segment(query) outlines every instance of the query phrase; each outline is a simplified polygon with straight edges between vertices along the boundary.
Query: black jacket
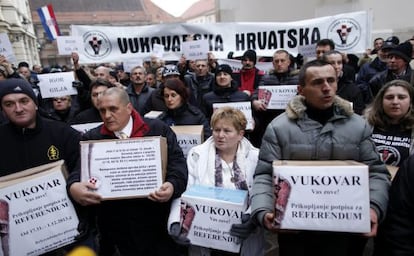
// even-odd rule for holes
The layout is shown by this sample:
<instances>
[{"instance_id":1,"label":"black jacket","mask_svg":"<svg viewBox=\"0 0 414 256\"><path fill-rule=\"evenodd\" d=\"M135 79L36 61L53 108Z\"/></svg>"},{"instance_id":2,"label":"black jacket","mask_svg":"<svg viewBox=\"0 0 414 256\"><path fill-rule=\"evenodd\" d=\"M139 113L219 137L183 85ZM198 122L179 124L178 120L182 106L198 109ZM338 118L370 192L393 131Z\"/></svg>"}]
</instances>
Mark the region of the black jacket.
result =
<instances>
[{"instance_id":1,"label":"black jacket","mask_svg":"<svg viewBox=\"0 0 414 256\"><path fill-rule=\"evenodd\" d=\"M46 119L39 116L38 115L35 129L25 129L19 128L10 123L0 126L0 139L1 143L0 152L1 157L0 164L0 176L2 176L63 159L64 160L69 172L80 171L79 152L79 146L80 134L75 130L64 123Z\"/></svg>"},{"instance_id":2,"label":"black jacket","mask_svg":"<svg viewBox=\"0 0 414 256\"><path fill-rule=\"evenodd\" d=\"M195 106L199 107L201 110L202 106L201 104L202 102L203 96L207 93L212 91L215 81L215 77L213 74L209 73L205 76L200 77L202 76L197 77L194 73L189 73L184 76L184 81L187 87L190 89L191 95L195 100ZM190 99L190 103L194 103L192 99Z\"/></svg>"},{"instance_id":3,"label":"black jacket","mask_svg":"<svg viewBox=\"0 0 414 256\"><path fill-rule=\"evenodd\" d=\"M203 96L203 109L204 113L209 120L213 113L213 104L216 103L240 102L247 101L251 101L249 96L245 93L238 90L236 83L232 82L230 87L221 87L214 84L213 91L208 93Z\"/></svg>"},{"instance_id":4,"label":"black jacket","mask_svg":"<svg viewBox=\"0 0 414 256\"><path fill-rule=\"evenodd\" d=\"M107 248L112 248L113 245L117 246L121 255L152 255L153 250L160 251L171 251L174 256L174 244L167 231L167 222L171 204L171 200L165 203L155 202L145 198L138 199L112 200L102 202L94 208L96 209L97 222L101 237L101 246ZM177 142L175 134L166 124L159 120L153 119L141 119L137 112L133 110L132 115L134 122L133 129L131 137L137 137L139 133L145 136L161 136L167 139L168 158L167 170L165 180L172 183L174 188L172 199L180 197L186 188L188 171L185 159L182 151ZM85 140L117 139L114 134L101 126L90 130L81 138ZM80 180L80 173L69 176L68 185ZM155 255L170 255L169 253Z\"/></svg>"},{"instance_id":5,"label":"black jacket","mask_svg":"<svg viewBox=\"0 0 414 256\"><path fill-rule=\"evenodd\" d=\"M203 125L204 129L204 140L211 136L211 131L209 123L207 119L201 110L196 107L191 105L187 103L188 104L184 104L178 108L173 110L169 110L163 113L160 118L165 123L170 126L179 125Z\"/></svg>"},{"instance_id":6,"label":"black jacket","mask_svg":"<svg viewBox=\"0 0 414 256\"><path fill-rule=\"evenodd\" d=\"M338 82L338 86L336 94L342 98L352 103L354 112L360 115L361 115L365 107L365 106L362 94L359 87L353 82L349 80L345 80L345 78L341 77Z\"/></svg>"},{"instance_id":7,"label":"black jacket","mask_svg":"<svg viewBox=\"0 0 414 256\"><path fill-rule=\"evenodd\" d=\"M413 78L413 72L409 65L407 65L407 67L406 71L404 75L400 77L397 77L389 70L388 69L376 74L369 82L370 96L369 100L372 101L372 99L376 96L378 92L381 88L384 85L388 82L397 79L401 79L406 81L412 84L414 83Z\"/></svg>"},{"instance_id":8,"label":"black jacket","mask_svg":"<svg viewBox=\"0 0 414 256\"><path fill-rule=\"evenodd\" d=\"M387 214L384 223L380 226L379 235L379 240L378 247L381 249L376 248L377 255L397 256L414 255L414 172L414 156L410 156L399 169L394 178L389 193L389 200Z\"/></svg>"},{"instance_id":9,"label":"black jacket","mask_svg":"<svg viewBox=\"0 0 414 256\"><path fill-rule=\"evenodd\" d=\"M98 110L94 107L91 107L79 113L72 119L71 124L82 124L89 123L102 122L102 120Z\"/></svg>"}]
</instances>

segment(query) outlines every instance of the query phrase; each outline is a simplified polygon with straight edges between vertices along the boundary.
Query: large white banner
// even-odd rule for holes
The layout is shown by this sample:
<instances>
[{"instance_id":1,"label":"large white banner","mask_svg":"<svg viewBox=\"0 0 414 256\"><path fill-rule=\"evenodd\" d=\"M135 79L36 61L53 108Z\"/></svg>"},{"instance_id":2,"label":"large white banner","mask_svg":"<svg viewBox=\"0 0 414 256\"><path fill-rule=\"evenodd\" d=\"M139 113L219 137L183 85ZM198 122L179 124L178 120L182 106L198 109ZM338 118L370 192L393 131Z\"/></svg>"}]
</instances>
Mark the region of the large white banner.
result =
<instances>
[{"instance_id":1,"label":"large white banner","mask_svg":"<svg viewBox=\"0 0 414 256\"><path fill-rule=\"evenodd\" d=\"M367 46L371 30L369 26L367 12L363 11L292 22L234 23L194 24L162 24L143 26L100 26L72 25L72 36L82 36L83 44L79 53L81 63L88 63L121 61L133 57L142 58L151 56L153 44L159 44L164 45L165 52L164 59L177 59L182 53L182 43L186 41L204 39L209 41L209 49L219 58L225 58L230 51L234 52L234 56L241 56L243 52L249 49L255 49L259 56L272 56L275 50L282 48L294 54L298 53L298 48L305 45L311 45L324 38L330 38L335 42L337 50L352 53L364 52Z\"/></svg>"}]
</instances>

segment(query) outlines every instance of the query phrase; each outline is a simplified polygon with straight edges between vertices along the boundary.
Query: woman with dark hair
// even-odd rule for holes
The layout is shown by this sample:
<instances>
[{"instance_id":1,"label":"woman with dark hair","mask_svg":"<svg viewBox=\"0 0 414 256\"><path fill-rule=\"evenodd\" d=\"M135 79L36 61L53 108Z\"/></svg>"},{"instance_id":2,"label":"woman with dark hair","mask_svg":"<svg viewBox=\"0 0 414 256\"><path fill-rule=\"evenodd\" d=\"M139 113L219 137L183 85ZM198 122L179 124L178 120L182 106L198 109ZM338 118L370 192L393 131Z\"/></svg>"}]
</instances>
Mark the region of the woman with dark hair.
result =
<instances>
[{"instance_id":1,"label":"woman with dark hair","mask_svg":"<svg viewBox=\"0 0 414 256\"><path fill-rule=\"evenodd\" d=\"M172 78L174 79L169 79L164 82L161 94L163 96L167 110L161 115L160 119L170 126L179 125L203 125L204 129L204 138L206 139L211 136L211 131L210 126L207 119L201 111L196 107L188 103L190 96L188 88L184 84L181 80L177 78Z\"/></svg>"},{"instance_id":2,"label":"woman with dark hair","mask_svg":"<svg viewBox=\"0 0 414 256\"><path fill-rule=\"evenodd\" d=\"M403 80L394 80L385 84L378 93L370 106L366 110L365 115L368 122L373 128L372 138L375 143L377 148L384 163L388 165L399 167L408 156L413 154L414 144L414 119L413 106L414 88L407 82Z\"/></svg>"}]
</instances>

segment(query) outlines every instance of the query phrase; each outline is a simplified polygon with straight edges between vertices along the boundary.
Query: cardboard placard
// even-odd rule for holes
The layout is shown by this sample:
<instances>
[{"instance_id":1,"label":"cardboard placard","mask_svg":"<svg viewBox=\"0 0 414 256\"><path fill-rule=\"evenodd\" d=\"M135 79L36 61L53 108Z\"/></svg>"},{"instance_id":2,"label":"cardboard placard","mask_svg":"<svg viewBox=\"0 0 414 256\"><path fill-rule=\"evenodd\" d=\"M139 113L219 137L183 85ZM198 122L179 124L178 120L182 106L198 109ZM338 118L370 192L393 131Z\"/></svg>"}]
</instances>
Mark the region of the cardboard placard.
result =
<instances>
[{"instance_id":1,"label":"cardboard placard","mask_svg":"<svg viewBox=\"0 0 414 256\"><path fill-rule=\"evenodd\" d=\"M258 91L258 99L263 101L267 108L268 109L285 109L290 100L297 95L297 85L268 85L266 86L259 86Z\"/></svg>"},{"instance_id":2,"label":"cardboard placard","mask_svg":"<svg viewBox=\"0 0 414 256\"><path fill-rule=\"evenodd\" d=\"M213 106L213 110L215 110L219 108L227 106L227 107L231 107L240 110L244 114L247 121L246 128L246 130L253 130L255 126L255 123L253 118L252 111L251 102L249 101L245 101L247 102L238 102L218 103L214 103Z\"/></svg>"},{"instance_id":3,"label":"cardboard placard","mask_svg":"<svg viewBox=\"0 0 414 256\"><path fill-rule=\"evenodd\" d=\"M77 89L72 86L72 82L75 80L73 72L60 72L56 73L38 74L39 84L40 90L43 98L47 98L60 97L70 95L77 95Z\"/></svg>"},{"instance_id":4,"label":"cardboard placard","mask_svg":"<svg viewBox=\"0 0 414 256\"><path fill-rule=\"evenodd\" d=\"M273 165L275 189L275 216L274 225L284 229L330 231L341 232L364 233L370 231L370 213L369 190L368 166L354 161L274 161Z\"/></svg>"},{"instance_id":5,"label":"cardboard placard","mask_svg":"<svg viewBox=\"0 0 414 256\"><path fill-rule=\"evenodd\" d=\"M204 140L204 129L203 125L179 125L177 126L171 126L172 131L173 130L177 137L177 141L183 152L185 157L187 157L189 150L194 146L202 144Z\"/></svg>"},{"instance_id":6,"label":"cardboard placard","mask_svg":"<svg viewBox=\"0 0 414 256\"><path fill-rule=\"evenodd\" d=\"M79 221L74 208L67 194L66 187L66 181L64 173L63 160L40 166L6 176L0 177L0 213L1 245L0 249L3 255L21 256L22 255L39 255L54 250L70 243L74 242L74 237L78 234L77 227Z\"/></svg>"},{"instance_id":7,"label":"cardboard placard","mask_svg":"<svg viewBox=\"0 0 414 256\"><path fill-rule=\"evenodd\" d=\"M141 137L126 139L81 141L81 180L93 183L97 188L96 192L102 196L103 200L146 197L152 192L161 186L165 177L167 157L167 152L166 139L162 137Z\"/></svg>"},{"instance_id":8,"label":"cardboard placard","mask_svg":"<svg viewBox=\"0 0 414 256\"><path fill-rule=\"evenodd\" d=\"M247 204L247 196L248 192L245 190L229 189L218 187L210 187L195 185L186 190L182 195L181 200L181 235L185 236L190 240L191 244L232 252L239 252L241 242L238 237L230 236L230 231L232 224L241 224L241 214L246 210Z\"/></svg>"}]
</instances>

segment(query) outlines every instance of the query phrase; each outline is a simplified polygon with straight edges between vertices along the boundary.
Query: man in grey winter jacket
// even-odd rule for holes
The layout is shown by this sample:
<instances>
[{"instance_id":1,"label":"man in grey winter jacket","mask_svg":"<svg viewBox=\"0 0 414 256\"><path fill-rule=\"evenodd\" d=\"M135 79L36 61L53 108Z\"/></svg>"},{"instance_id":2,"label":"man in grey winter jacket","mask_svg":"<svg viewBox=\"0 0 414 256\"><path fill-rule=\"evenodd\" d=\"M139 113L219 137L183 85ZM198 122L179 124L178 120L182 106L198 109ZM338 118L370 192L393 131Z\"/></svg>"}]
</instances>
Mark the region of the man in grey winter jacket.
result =
<instances>
[{"instance_id":1,"label":"man in grey winter jacket","mask_svg":"<svg viewBox=\"0 0 414 256\"><path fill-rule=\"evenodd\" d=\"M388 199L388 190L390 183L390 176L385 166L381 161L373 143L370 139L371 130L362 118L353 112L352 108L348 102L336 96L337 84L337 78L334 68L326 62L319 60L315 60L304 65L299 74L298 95L288 105L286 112L274 119L267 127L260 150L258 164L256 168L252 196L252 215L262 226L271 231L278 232L280 255L361 255L367 239L376 235L378 224L384 217ZM312 231L284 232L272 226L274 206L273 181L272 177L273 173L272 164L273 160L354 160L369 165L370 206L371 232L363 235L330 232Z\"/></svg>"}]
</instances>

